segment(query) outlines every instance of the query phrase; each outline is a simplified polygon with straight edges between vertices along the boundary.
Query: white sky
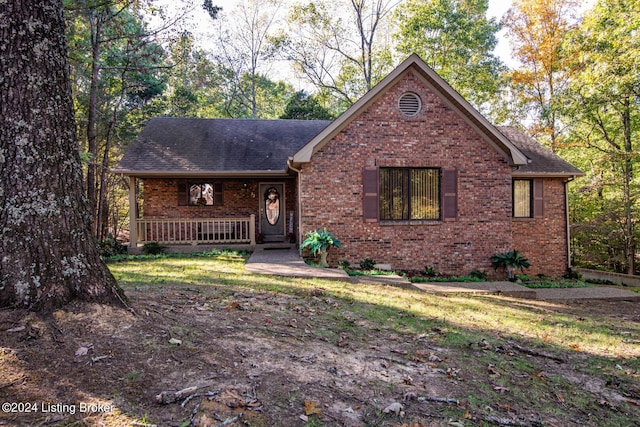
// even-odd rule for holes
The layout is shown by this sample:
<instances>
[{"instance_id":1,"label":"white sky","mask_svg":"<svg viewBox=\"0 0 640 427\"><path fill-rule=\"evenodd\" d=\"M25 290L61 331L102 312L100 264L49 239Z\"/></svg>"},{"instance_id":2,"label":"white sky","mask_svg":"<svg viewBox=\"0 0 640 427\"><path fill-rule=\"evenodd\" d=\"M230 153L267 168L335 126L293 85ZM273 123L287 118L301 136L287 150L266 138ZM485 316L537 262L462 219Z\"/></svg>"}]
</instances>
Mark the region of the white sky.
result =
<instances>
[{"instance_id":1,"label":"white sky","mask_svg":"<svg viewBox=\"0 0 640 427\"><path fill-rule=\"evenodd\" d=\"M212 38L214 27L206 12L202 8L202 0L186 0L193 3L194 12L192 21L187 27L199 40L206 40ZM503 29L498 35L498 44L495 50L495 54L508 66L513 68L518 66L518 62L511 57L511 50L508 41L505 37L505 32ZM488 16L494 17L499 21L512 4L512 0L489 0ZM235 7L239 0L214 0L213 4L222 7L225 14L231 12ZM158 0L157 4L164 5L170 9L186 3L174 0ZM586 9L594 4L596 0L582 0L582 10ZM283 3L292 3L298 0L284 0ZM284 4L281 10L285 11L288 8ZM203 48L207 49L206 44L203 43ZM272 76L272 78L282 78L279 76Z\"/></svg>"},{"instance_id":2,"label":"white sky","mask_svg":"<svg viewBox=\"0 0 640 427\"><path fill-rule=\"evenodd\" d=\"M505 32L504 30L498 33L498 44L494 52L507 66L512 67L516 66L518 62L512 59L508 41L504 37ZM511 6L512 2L508 0L490 0L487 15L490 17L495 17L498 22Z\"/></svg>"}]
</instances>

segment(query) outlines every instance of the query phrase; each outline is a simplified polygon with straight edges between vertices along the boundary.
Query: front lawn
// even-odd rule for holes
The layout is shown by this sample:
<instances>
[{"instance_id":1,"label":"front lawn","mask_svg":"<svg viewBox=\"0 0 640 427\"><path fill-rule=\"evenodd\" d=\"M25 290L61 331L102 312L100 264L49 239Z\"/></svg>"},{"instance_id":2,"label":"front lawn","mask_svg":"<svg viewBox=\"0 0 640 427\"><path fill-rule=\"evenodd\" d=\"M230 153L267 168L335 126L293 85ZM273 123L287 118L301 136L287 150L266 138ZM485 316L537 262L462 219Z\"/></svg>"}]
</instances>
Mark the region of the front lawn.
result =
<instances>
[{"instance_id":1,"label":"front lawn","mask_svg":"<svg viewBox=\"0 0 640 427\"><path fill-rule=\"evenodd\" d=\"M135 314L124 309L79 303L55 313L55 324L45 322L26 312L0 311L0 321L8 331L0 336L1 397L2 401L95 402L112 405L109 411L86 413L0 413L0 424L29 425L46 422L55 425L183 425L314 426L476 426L489 425L628 426L640 424L640 315L636 303L621 301L566 305L501 297L439 294L369 284L361 285L337 281L252 275L244 271L245 256L230 253L204 256L161 257L110 263L110 268L125 289Z\"/></svg>"}]
</instances>

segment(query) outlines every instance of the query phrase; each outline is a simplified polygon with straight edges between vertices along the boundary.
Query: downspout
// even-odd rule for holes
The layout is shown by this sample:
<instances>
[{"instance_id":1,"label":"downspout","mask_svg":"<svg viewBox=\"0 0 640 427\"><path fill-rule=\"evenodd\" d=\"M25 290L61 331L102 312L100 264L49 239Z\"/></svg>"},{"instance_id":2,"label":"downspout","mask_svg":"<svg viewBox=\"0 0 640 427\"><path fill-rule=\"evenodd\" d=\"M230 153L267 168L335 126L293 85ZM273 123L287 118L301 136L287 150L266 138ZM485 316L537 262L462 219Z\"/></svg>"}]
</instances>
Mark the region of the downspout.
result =
<instances>
[{"instance_id":1,"label":"downspout","mask_svg":"<svg viewBox=\"0 0 640 427\"><path fill-rule=\"evenodd\" d=\"M301 204L301 170L293 167L292 162L293 158L289 157L287 160L287 167L293 171L297 173L297 203L296 203L298 223L298 228L296 242L301 243L302 242L301 217L302 217Z\"/></svg>"}]
</instances>

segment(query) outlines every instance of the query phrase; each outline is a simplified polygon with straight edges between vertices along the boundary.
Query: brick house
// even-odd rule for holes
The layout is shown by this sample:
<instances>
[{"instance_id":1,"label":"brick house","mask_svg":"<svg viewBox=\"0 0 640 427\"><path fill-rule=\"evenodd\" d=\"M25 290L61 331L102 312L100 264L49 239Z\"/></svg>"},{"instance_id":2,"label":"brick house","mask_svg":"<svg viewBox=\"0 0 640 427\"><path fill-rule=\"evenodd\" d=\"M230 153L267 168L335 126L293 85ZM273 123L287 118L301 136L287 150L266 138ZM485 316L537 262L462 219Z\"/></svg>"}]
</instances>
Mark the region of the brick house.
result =
<instances>
[{"instance_id":1,"label":"brick house","mask_svg":"<svg viewBox=\"0 0 640 427\"><path fill-rule=\"evenodd\" d=\"M530 274L562 275L569 267L569 241L567 183L583 173L513 127L494 127L418 57L413 54L336 120L328 121L156 118L151 120L114 170L131 178L130 204L137 207L139 182L143 182L143 208L131 210L131 245L155 240L166 244L241 243L255 244L255 236L279 242L291 237L299 242L307 231L326 227L342 241L343 248L331 251L329 261L347 260L354 263L368 257L397 269L421 269L428 266L443 274L467 274L475 268L493 273L489 259L495 253L516 249L531 260Z\"/></svg>"}]
</instances>

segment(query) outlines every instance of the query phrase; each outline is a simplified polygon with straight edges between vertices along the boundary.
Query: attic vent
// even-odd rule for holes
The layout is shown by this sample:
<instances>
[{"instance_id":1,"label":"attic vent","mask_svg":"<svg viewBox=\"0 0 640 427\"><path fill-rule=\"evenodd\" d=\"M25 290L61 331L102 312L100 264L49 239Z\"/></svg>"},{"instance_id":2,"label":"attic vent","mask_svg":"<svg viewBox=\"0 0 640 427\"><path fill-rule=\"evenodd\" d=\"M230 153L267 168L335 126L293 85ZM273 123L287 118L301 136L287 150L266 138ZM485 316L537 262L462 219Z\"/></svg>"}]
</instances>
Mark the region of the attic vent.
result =
<instances>
[{"instance_id":1,"label":"attic vent","mask_svg":"<svg viewBox=\"0 0 640 427\"><path fill-rule=\"evenodd\" d=\"M407 92L402 95L399 100L398 105L401 112L407 116L414 116L420 112L421 108L421 101L417 94L411 92Z\"/></svg>"}]
</instances>

